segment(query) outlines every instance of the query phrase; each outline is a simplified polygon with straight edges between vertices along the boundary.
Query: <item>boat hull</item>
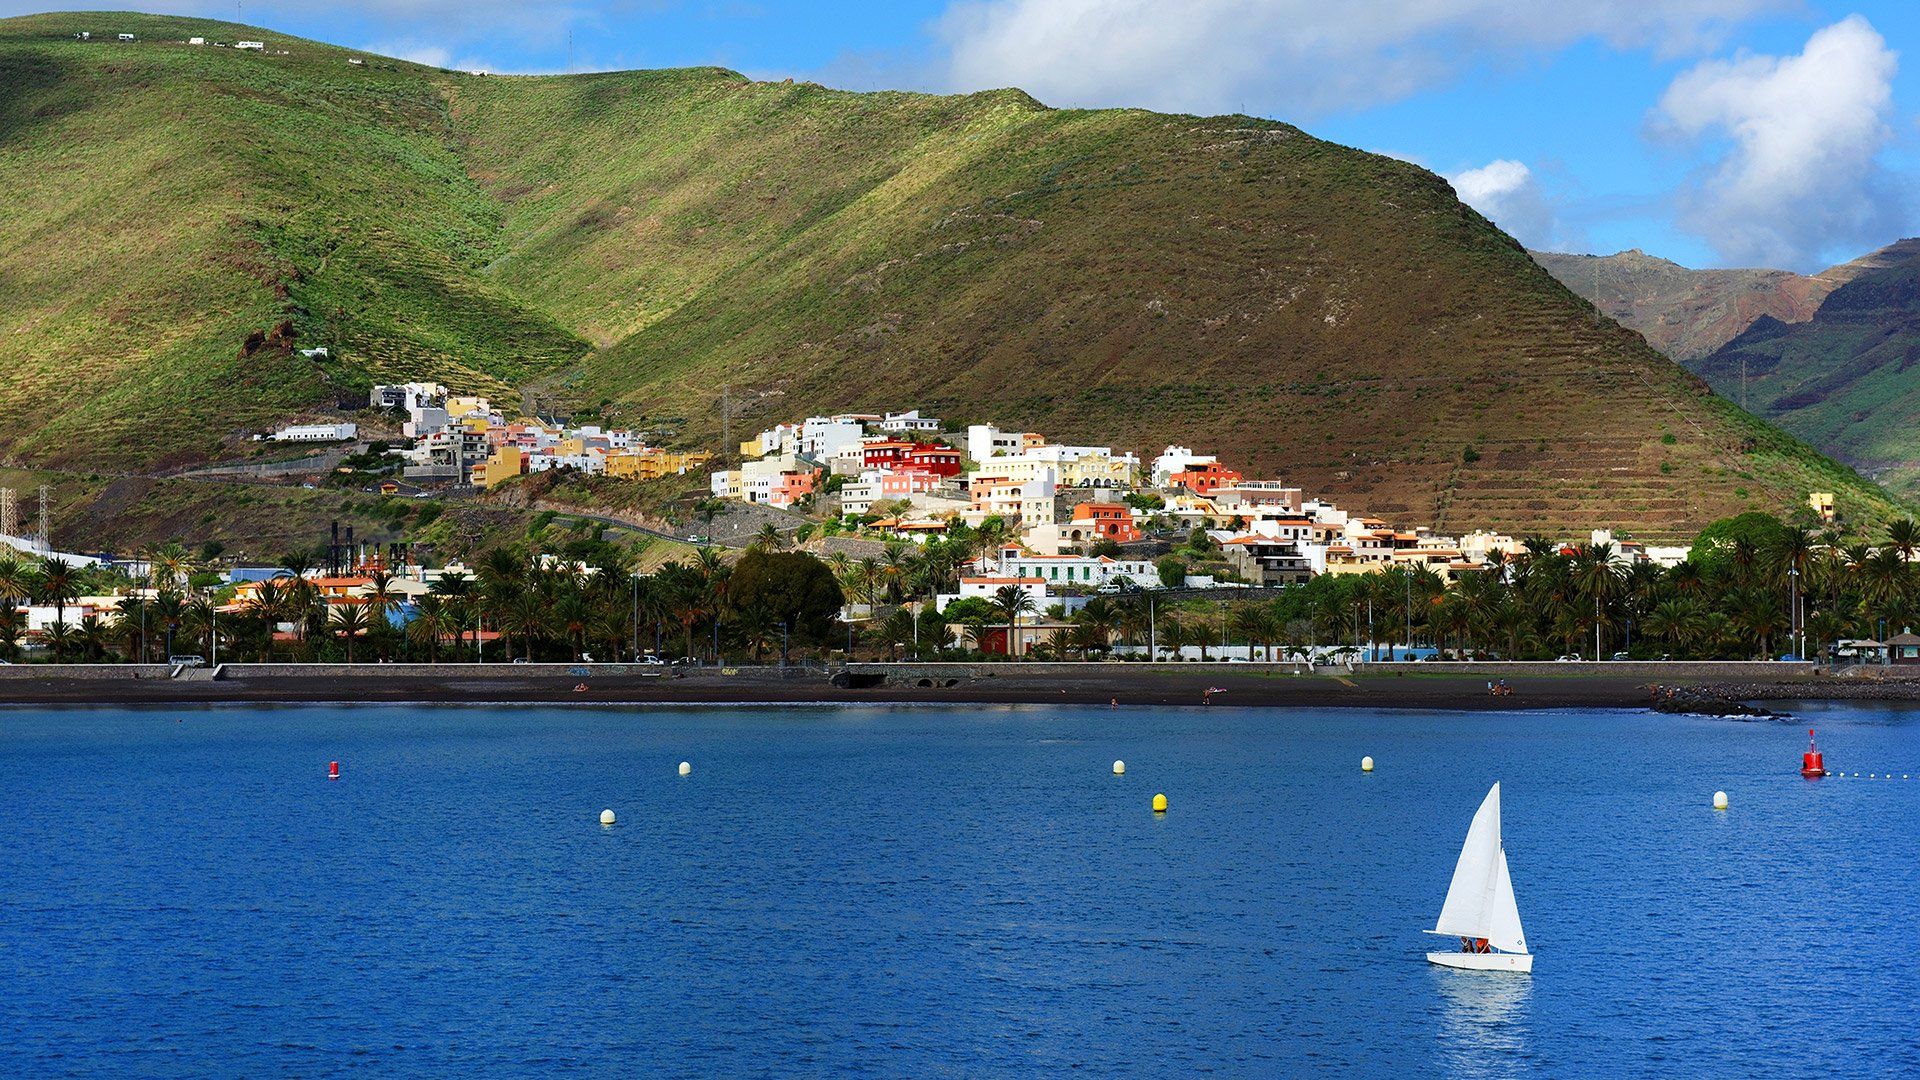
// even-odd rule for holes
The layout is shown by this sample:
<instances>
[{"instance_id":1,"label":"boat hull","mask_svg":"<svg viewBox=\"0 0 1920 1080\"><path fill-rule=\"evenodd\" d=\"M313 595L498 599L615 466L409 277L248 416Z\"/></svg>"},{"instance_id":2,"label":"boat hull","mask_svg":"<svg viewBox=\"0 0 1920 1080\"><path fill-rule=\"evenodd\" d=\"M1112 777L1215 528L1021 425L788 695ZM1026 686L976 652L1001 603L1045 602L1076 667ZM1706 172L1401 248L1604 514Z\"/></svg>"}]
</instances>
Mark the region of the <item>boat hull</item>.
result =
<instances>
[{"instance_id":1,"label":"boat hull","mask_svg":"<svg viewBox=\"0 0 1920 1080\"><path fill-rule=\"evenodd\" d=\"M1426 955L1429 962L1441 966L1464 970L1531 973L1533 965L1533 955L1529 953L1502 953L1498 952L1478 953L1453 951L1449 952L1431 952Z\"/></svg>"}]
</instances>

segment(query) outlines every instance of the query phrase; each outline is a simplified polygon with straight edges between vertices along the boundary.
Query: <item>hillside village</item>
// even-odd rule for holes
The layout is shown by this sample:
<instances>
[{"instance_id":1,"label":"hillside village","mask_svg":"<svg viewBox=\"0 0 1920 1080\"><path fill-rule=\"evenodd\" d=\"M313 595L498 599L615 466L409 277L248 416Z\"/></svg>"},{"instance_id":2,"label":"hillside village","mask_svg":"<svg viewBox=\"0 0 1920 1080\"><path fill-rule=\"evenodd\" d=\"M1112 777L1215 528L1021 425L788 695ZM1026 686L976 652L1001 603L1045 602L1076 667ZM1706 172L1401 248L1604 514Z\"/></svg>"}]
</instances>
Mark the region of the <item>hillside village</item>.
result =
<instances>
[{"instance_id":1,"label":"hillside village","mask_svg":"<svg viewBox=\"0 0 1920 1080\"><path fill-rule=\"evenodd\" d=\"M546 421L502 412L484 397L455 394L437 384L414 382L374 386L369 404L403 413L406 445L393 450L407 482L496 489L523 476L559 471L637 481L705 473L711 499L803 514L825 533L923 545L961 526L1005 538L1005 543L986 552L950 599L985 596L1010 583L1028 591L1041 609L1065 595L1163 588L1236 588L1298 584L1319 576L1375 573L1394 568L1423 568L1446 580L1482 572L1524 550L1520 538L1486 531L1446 536L1418 523L1396 523L1346 508L1280 480L1250 478L1213 454L1169 445L1149 460L1112 446L1066 445L1040 434L975 423L956 430L918 410L809 416L764 430L737 444L736 466L715 469L717 454L650 447L636 431ZM1618 563L1673 566L1687 557L1685 546L1648 546L1598 529L1579 543L1611 543ZM1170 536L1196 538L1218 552L1223 573L1189 575L1160 561ZM1831 495L1813 501L1831 517Z\"/></svg>"}]
</instances>

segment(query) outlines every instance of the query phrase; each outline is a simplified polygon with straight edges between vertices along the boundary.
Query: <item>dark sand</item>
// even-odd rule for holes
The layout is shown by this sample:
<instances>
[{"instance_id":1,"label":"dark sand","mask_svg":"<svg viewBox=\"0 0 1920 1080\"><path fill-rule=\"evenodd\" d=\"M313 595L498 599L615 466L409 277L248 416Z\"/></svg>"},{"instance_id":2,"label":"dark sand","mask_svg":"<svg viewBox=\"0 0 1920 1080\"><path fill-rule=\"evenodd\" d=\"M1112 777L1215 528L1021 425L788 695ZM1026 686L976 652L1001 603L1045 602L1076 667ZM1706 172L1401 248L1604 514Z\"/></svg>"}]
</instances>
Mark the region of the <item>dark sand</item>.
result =
<instances>
[{"instance_id":1,"label":"dark sand","mask_svg":"<svg viewBox=\"0 0 1920 1080\"><path fill-rule=\"evenodd\" d=\"M1511 695L1489 696L1486 676L1415 671L1298 675L1236 669L1225 665L1095 666L1080 672L1025 673L1012 664L987 677L964 678L952 687L885 686L837 689L824 674L786 675L745 668L730 676L712 669L667 678L597 673L585 677L544 671L477 677L452 664L432 671L367 666L344 678L289 671L262 677L227 677L219 681L48 676L0 679L0 704L147 704L245 702L359 702L730 703L913 703L1203 705L1208 701L1221 706L1290 706L1485 710L1646 707L1656 703L1650 679L1595 670L1510 677ZM1788 677L1760 683L1750 679L1738 687L1738 697L1780 700L1821 698L1835 679ZM1714 688L1697 679L1687 681L1710 693Z\"/></svg>"}]
</instances>

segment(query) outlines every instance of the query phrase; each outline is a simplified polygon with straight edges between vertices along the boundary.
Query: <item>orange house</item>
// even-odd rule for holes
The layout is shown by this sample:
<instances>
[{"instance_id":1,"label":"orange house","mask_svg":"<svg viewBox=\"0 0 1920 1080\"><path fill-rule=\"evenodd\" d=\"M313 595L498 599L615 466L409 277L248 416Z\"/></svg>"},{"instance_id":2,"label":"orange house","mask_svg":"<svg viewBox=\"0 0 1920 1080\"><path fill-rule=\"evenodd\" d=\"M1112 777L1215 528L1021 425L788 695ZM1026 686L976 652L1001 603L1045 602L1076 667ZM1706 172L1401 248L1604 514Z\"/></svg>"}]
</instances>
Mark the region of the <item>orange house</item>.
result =
<instances>
[{"instance_id":1,"label":"orange house","mask_svg":"<svg viewBox=\"0 0 1920 1080\"><path fill-rule=\"evenodd\" d=\"M1120 504L1096 503L1083 503L1075 506L1071 521L1075 524L1087 528L1091 536L1123 543L1140 539L1141 534L1135 525L1129 508Z\"/></svg>"},{"instance_id":2,"label":"orange house","mask_svg":"<svg viewBox=\"0 0 1920 1080\"><path fill-rule=\"evenodd\" d=\"M1218 489L1238 484L1243 478L1242 474L1216 461L1193 467L1171 475L1169 483L1177 487L1183 486L1192 493L1202 496L1210 496Z\"/></svg>"}]
</instances>

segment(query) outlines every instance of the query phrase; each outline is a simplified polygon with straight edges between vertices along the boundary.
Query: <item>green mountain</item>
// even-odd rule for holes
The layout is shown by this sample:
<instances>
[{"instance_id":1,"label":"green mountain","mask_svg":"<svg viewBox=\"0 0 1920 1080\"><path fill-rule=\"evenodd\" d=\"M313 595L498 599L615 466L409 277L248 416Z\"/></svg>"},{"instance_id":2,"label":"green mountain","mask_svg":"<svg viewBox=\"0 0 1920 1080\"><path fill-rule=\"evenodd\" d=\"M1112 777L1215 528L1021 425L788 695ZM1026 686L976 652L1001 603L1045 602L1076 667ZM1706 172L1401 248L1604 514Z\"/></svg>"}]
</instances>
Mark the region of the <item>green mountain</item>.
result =
<instances>
[{"instance_id":1,"label":"green mountain","mask_svg":"<svg viewBox=\"0 0 1920 1080\"><path fill-rule=\"evenodd\" d=\"M1730 397L1744 398L1756 412L1909 495L1920 492L1920 338L1920 239L1907 239L1832 271L1845 279L1805 322L1789 323L1764 317L1693 367Z\"/></svg>"},{"instance_id":2,"label":"green mountain","mask_svg":"<svg viewBox=\"0 0 1920 1080\"><path fill-rule=\"evenodd\" d=\"M1788 509L1810 490L1839 490L1845 514L1867 521L1895 512L1884 493L1797 441L1754 420L1569 292L1430 172L1263 120L1046 109L1015 90L945 98L756 82L720 68L515 79L440 71L223 22L90 12L0 20L0 440L0 454L31 466L140 470L230 456L262 425L358 408L372 380L426 377L536 407L636 424L680 445L703 445L815 409L919 406L956 423L987 421L1152 452L1168 441L1196 445L1374 514L1450 527L1571 532L1604 524L1670 537L1742 508Z\"/></svg>"}]
</instances>

